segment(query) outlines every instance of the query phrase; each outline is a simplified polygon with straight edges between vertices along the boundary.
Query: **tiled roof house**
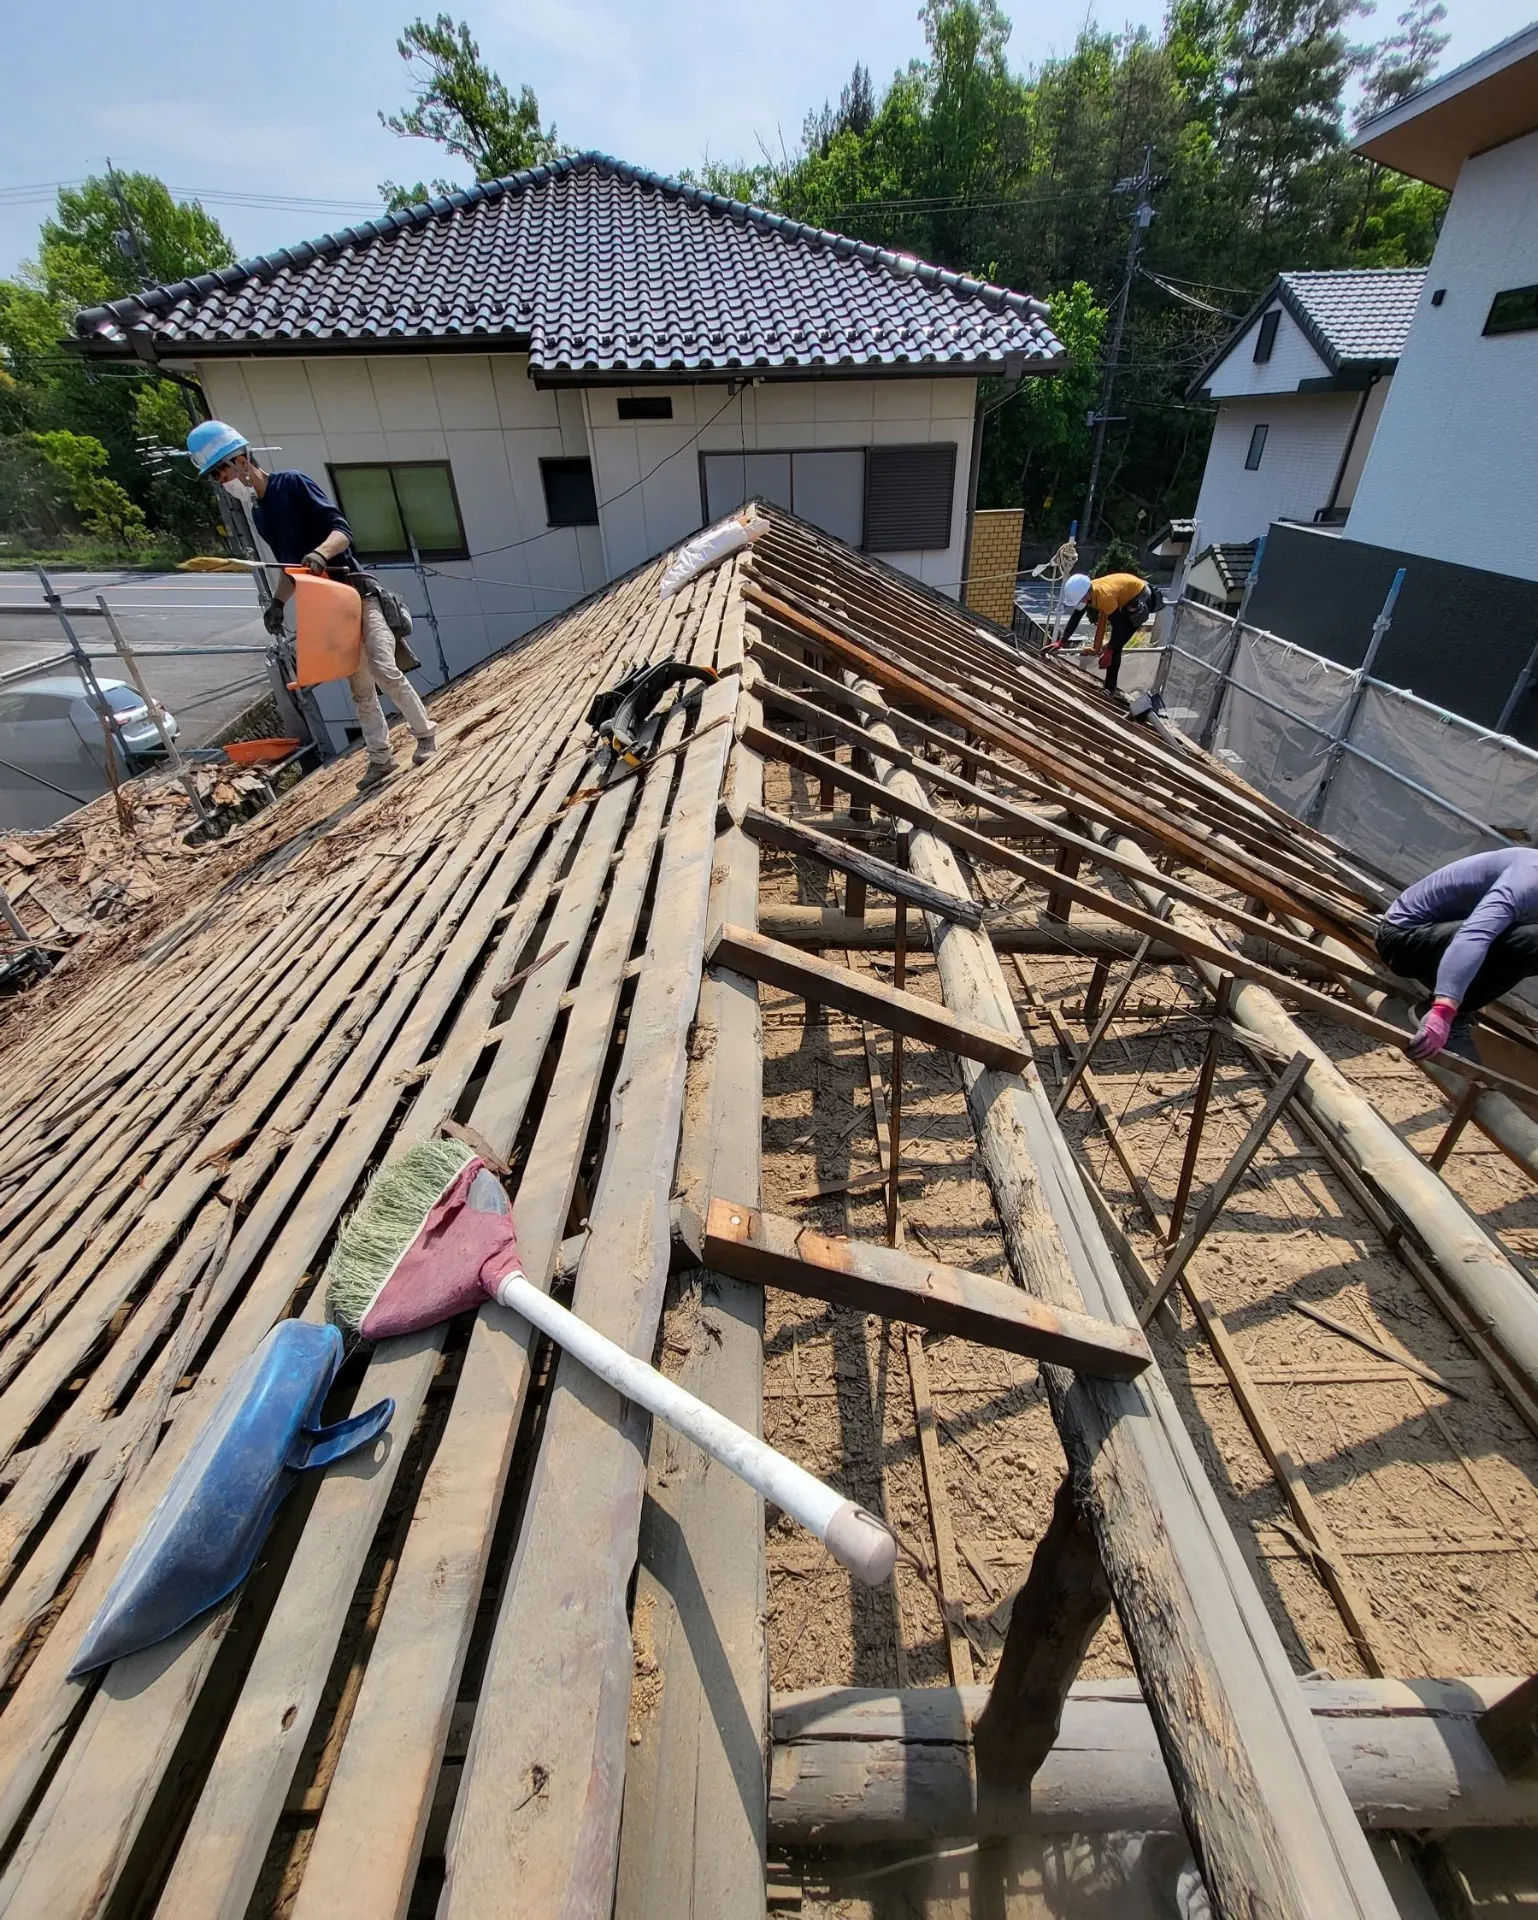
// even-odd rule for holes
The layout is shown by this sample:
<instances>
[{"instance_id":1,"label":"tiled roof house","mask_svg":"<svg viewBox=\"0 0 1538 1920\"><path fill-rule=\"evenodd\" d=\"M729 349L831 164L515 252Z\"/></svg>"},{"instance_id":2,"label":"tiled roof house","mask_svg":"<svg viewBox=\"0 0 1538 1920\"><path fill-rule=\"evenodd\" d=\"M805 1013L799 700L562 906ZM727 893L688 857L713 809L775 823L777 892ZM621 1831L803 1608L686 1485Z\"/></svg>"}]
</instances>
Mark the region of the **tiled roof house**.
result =
<instances>
[{"instance_id":1,"label":"tiled roof house","mask_svg":"<svg viewBox=\"0 0 1538 1920\"><path fill-rule=\"evenodd\" d=\"M1278 519L1338 527L1347 516L1424 285L1425 270L1413 268L1283 273L1271 284L1192 383L1191 396L1216 402L1217 415L1196 511L1196 552L1218 545L1249 546Z\"/></svg>"},{"instance_id":2,"label":"tiled roof house","mask_svg":"<svg viewBox=\"0 0 1538 1920\"><path fill-rule=\"evenodd\" d=\"M240 425L276 466L303 468L335 487L366 555L378 564L424 559L447 668L454 672L754 494L768 498L954 596L963 577L978 377L1054 374L1066 359L1040 301L590 153L464 190L295 247L80 313L72 345L87 360L140 358L196 376L213 415Z\"/></svg>"}]
</instances>

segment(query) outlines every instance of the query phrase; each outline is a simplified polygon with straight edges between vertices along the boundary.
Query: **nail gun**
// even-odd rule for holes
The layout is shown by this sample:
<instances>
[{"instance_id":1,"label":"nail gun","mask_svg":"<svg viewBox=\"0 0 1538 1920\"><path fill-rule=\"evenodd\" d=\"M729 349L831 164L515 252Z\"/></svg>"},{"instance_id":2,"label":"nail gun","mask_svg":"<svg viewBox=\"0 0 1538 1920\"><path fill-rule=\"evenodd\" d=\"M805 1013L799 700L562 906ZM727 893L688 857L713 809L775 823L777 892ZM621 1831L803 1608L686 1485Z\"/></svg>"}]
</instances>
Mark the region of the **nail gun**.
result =
<instances>
[{"instance_id":1,"label":"nail gun","mask_svg":"<svg viewBox=\"0 0 1538 1920\"><path fill-rule=\"evenodd\" d=\"M588 710L587 723L595 729L599 743L609 748L615 758L630 766L639 765L643 756L636 745L645 723L670 688L693 681L709 684L718 677L712 670L669 659L635 670L596 695Z\"/></svg>"}]
</instances>

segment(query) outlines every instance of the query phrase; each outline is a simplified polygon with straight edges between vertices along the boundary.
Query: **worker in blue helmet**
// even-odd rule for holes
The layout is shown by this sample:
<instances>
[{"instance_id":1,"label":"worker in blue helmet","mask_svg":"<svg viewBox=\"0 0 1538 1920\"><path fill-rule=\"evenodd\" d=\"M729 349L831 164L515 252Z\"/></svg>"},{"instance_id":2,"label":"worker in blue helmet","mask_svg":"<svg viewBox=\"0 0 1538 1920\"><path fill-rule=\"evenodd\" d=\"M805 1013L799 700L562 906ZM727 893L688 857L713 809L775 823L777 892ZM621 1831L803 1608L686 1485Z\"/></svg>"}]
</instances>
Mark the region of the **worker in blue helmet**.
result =
<instances>
[{"instance_id":1,"label":"worker in blue helmet","mask_svg":"<svg viewBox=\"0 0 1538 1920\"><path fill-rule=\"evenodd\" d=\"M285 566L301 565L353 587L363 599L362 648L359 667L349 680L369 759L359 789L377 786L394 771L387 724L380 702L380 690L385 690L417 739L412 764L420 764L436 751L435 735L421 700L397 662L396 639L378 583L360 569L351 544L351 531L339 508L308 474L287 470L266 471L252 459L248 438L226 423L217 420L200 423L188 436L187 448L197 472L211 478L248 508L257 531L278 561ZM264 621L275 638L284 632L284 605L294 592L294 582L280 573Z\"/></svg>"}]
</instances>

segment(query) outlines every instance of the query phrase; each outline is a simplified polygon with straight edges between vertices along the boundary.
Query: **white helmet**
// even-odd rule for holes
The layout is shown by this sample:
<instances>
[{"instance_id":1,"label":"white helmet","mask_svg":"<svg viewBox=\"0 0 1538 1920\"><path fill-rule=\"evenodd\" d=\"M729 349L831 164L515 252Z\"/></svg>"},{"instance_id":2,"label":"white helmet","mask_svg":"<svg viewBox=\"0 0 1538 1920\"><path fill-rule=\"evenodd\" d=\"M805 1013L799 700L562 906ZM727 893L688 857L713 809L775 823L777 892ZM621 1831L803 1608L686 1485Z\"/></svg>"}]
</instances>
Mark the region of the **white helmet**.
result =
<instances>
[{"instance_id":1,"label":"white helmet","mask_svg":"<svg viewBox=\"0 0 1538 1920\"><path fill-rule=\"evenodd\" d=\"M1088 597L1091 581L1087 574L1080 572L1069 576L1064 584L1063 595L1063 603L1068 610L1075 610L1084 605Z\"/></svg>"}]
</instances>

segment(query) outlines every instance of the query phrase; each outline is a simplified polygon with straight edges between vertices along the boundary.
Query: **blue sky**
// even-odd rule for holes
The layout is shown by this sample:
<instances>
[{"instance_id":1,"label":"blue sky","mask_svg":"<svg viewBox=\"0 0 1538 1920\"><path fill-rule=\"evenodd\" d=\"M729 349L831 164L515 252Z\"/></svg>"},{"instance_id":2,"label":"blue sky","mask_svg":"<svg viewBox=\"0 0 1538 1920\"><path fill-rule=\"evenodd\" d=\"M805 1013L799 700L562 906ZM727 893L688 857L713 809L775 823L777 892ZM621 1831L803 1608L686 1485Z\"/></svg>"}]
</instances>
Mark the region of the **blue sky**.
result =
<instances>
[{"instance_id":1,"label":"blue sky","mask_svg":"<svg viewBox=\"0 0 1538 1920\"><path fill-rule=\"evenodd\" d=\"M197 192L244 256L339 227L371 210L381 178L416 179L444 170L436 148L399 140L379 125L375 109L398 107L408 96L394 35L415 8L390 9L362 0L231 0L173 10L174 26L148 25L157 16L102 0L76 0L62 44L57 14L34 4L10 12L0 90L0 274L29 254L56 184L102 169L104 160L157 173L181 193ZM840 89L856 59L867 62L878 85L923 49L916 0L778 0L770 7L729 8L699 0L477 0L466 7L484 54L510 84L531 83L565 143L601 148L660 170L757 153L758 141L792 146L806 108ZM1527 24L1534 0L1449 0L1450 67ZM1069 44L1081 18L1035 1L1013 8L1012 62L1022 68ZM1101 21L1156 24L1163 0L1137 0L1099 13ZM1383 31L1403 0L1383 0L1363 32Z\"/></svg>"}]
</instances>

